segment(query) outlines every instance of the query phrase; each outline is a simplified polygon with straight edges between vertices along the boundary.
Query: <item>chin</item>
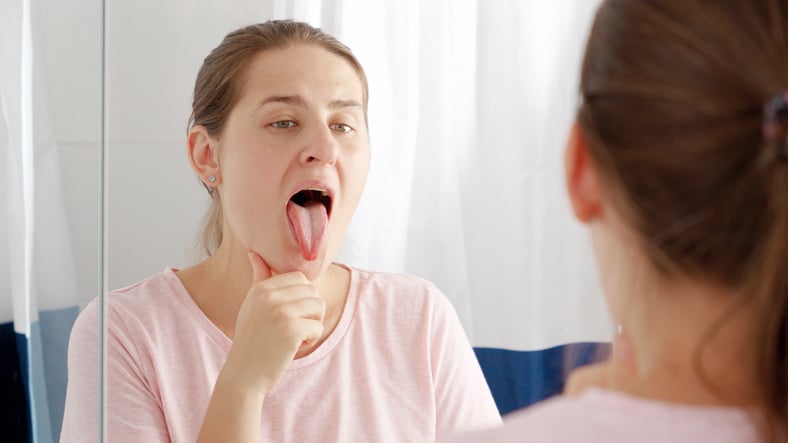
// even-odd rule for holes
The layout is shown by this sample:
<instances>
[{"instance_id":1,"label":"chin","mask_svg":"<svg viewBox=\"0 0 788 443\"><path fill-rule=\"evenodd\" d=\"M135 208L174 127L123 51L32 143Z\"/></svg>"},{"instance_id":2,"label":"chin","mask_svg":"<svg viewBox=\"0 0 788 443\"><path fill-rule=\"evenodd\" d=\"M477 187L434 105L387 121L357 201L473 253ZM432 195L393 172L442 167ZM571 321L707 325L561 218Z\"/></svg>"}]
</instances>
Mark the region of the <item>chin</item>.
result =
<instances>
[{"instance_id":1,"label":"chin","mask_svg":"<svg viewBox=\"0 0 788 443\"><path fill-rule=\"evenodd\" d=\"M308 280L313 281L317 280L323 274L330 264L330 260L325 257L327 257L324 250L316 259L310 261L303 258L299 252L292 255L286 266L286 268L281 270L281 273L292 272L298 271L304 274Z\"/></svg>"},{"instance_id":2,"label":"chin","mask_svg":"<svg viewBox=\"0 0 788 443\"><path fill-rule=\"evenodd\" d=\"M313 282L319 279L330 263L322 259L322 257L320 257L313 261L309 261L303 260L303 266L301 272L306 276L308 280L313 281Z\"/></svg>"}]
</instances>

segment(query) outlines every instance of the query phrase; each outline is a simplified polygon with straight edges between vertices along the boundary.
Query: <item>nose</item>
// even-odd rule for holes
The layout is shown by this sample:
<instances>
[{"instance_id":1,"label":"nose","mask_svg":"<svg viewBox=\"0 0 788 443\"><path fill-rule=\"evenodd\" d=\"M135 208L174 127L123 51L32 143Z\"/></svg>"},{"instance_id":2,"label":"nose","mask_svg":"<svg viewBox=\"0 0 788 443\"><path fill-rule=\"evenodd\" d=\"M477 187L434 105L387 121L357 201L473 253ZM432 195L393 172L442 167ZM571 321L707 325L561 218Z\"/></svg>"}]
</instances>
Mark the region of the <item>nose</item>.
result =
<instances>
[{"instance_id":1,"label":"nose","mask_svg":"<svg viewBox=\"0 0 788 443\"><path fill-rule=\"evenodd\" d=\"M301 156L301 161L305 164L309 164L330 165L335 163L337 159L339 151L339 145L332 130L325 125L321 125L314 130L312 136L307 140L307 144L302 151Z\"/></svg>"}]
</instances>

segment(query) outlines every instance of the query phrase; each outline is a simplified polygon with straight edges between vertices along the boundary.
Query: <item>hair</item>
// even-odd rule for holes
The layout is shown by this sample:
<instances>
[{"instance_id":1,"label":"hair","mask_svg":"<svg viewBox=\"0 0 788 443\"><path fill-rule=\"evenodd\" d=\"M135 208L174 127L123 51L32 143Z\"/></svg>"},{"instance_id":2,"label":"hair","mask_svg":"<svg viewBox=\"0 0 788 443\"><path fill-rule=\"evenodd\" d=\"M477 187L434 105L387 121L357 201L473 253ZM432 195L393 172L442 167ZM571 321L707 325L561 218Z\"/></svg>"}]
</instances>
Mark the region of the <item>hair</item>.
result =
<instances>
[{"instance_id":1,"label":"hair","mask_svg":"<svg viewBox=\"0 0 788 443\"><path fill-rule=\"evenodd\" d=\"M598 11L588 41L581 74L580 89L582 100L577 119L589 145L590 155L603 181L613 193L613 201L644 241L648 256L658 270L668 275L682 275L734 288L743 296L741 302L755 307L757 331L753 331L758 402L764 416L767 440L787 432L788 415L788 163L779 160L777 143L763 135L763 109L768 100L788 87L787 3L777 0L681 0L606 0Z\"/></svg>"},{"instance_id":2,"label":"hair","mask_svg":"<svg viewBox=\"0 0 788 443\"><path fill-rule=\"evenodd\" d=\"M368 84L364 70L349 48L332 36L308 24L291 20L272 20L263 23L247 26L227 34L221 43L205 58L196 78L192 103L192 111L188 125L189 129L197 125L203 125L210 135L219 137L233 108L238 101L244 84L247 68L254 56L263 51L283 49L298 45L311 45L319 47L344 59L356 71L362 84L365 119L368 105ZM201 241L203 249L208 256L212 255L222 242L222 223L223 217L221 200L218 192L206 187L211 197L211 202L203 222Z\"/></svg>"}]
</instances>

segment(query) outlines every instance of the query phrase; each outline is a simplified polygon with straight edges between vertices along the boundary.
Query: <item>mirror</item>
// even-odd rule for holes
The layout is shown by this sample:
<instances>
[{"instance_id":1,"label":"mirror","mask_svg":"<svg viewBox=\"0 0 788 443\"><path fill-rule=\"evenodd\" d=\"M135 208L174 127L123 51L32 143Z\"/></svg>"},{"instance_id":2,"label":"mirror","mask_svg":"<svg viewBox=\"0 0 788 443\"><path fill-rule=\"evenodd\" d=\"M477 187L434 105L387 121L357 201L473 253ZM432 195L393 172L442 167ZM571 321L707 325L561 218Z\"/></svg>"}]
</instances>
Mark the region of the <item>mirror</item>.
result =
<instances>
[{"instance_id":1,"label":"mirror","mask_svg":"<svg viewBox=\"0 0 788 443\"><path fill-rule=\"evenodd\" d=\"M517 386L502 382L493 387L503 410L510 410L559 390L564 373L542 374L542 365L561 367L567 345L608 341L611 333L584 230L572 219L564 193L561 154L576 105L577 78L586 32L598 2L421 2L245 1L232 4L202 0L198 2L167 1L154 8L128 1L113 5L109 17L109 73L110 225L109 279L112 289L133 284L170 266L180 268L200 260L196 239L209 198L186 161L185 135L194 80L204 57L231 31L243 25L275 18L297 18L322 28L348 45L364 65L370 84L369 124L373 158L367 186L337 260L360 268L416 274L434 282L452 302L489 376L502 380L518 378L517 369L545 381L543 387ZM490 362L511 361L503 373Z\"/></svg>"},{"instance_id":2,"label":"mirror","mask_svg":"<svg viewBox=\"0 0 788 443\"><path fill-rule=\"evenodd\" d=\"M506 2L264 1L219 2L215 1L107 2L104 18L100 2L56 2L48 0L2 6L2 138L16 188L8 187L10 209L0 227L9 234L8 253L0 257L0 283L15 300L1 305L4 354L23 337L22 349L41 339L44 359L49 342L59 347L59 370L37 362L33 354L27 371L8 372L24 395L33 395L22 378L41 373L52 399L63 397L66 326L101 291L100 234L100 135L103 103L107 162L105 286L112 290L129 286L169 267L183 268L201 260L197 237L209 198L188 165L185 141L193 84L202 60L230 30L274 18L296 18L320 27L349 46L365 68L370 87L369 119L372 159L365 191L336 260L361 269L412 274L431 280L451 302L481 362L502 412L546 395L538 386L497 385L491 378L514 379L548 361L559 361L567 344L606 342L611 333L584 231L570 218L561 176L561 152L576 104L577 74L587 28L598 2ZM35 222L27 219L31 194L23 188L26 178L25 121L34 121ZM28 8L32 32L33 74L27 84L22 81L23 8ZM17 321L18 306L31 306L38 315L40 339L16 324L36 324L35 316ZM50 418L49 431L57 441L62 405L33 410ZM17 303L17 294L67 293L66 301L52 302L43 294L32 302ZM44 326L45 316L62 309L67 317L53 330ZM489 361L509 361L510 374L500 374ZM529 373L521 379L546 379L547 375ZM52 380L58 380L60 393L50 394ZM24 227L35 226L35 231L17 229L21 213Z\"/></svg>"}]
</instances>

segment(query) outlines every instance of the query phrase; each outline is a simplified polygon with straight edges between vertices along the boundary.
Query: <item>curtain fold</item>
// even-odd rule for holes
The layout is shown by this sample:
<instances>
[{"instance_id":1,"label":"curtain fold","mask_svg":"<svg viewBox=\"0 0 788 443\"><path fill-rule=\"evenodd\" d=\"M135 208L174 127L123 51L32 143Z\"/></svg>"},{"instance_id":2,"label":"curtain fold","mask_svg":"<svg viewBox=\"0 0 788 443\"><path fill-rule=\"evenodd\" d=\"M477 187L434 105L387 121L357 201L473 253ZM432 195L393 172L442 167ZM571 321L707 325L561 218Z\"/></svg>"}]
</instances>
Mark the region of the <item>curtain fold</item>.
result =
<instances>
[{"instance_id":1,"label":"curtain fold","mask_svg":"<svg viewBox=\"0 0 788 443\"><path fill-rule=\"evenodd\" d=\"M348 233L343 258L364 267L409 272L431 279L451 298L475 346L528 352L576 342L608 341L611 332L585 230L572 217L563 183L563 150L578 102L577 83L584 43L597 2L585 0L537 1L503 0L493 2L468 0L427 2L403 1L394 5L384 2L346 1L340 36L358 55L370 78L370 129L372 136L372 164L368 186Z\"/></svg>"},{"instance_id":2,"label":"curtain fold","mask_svg":"<svg viewBox=\"0 0 788 443\"><path fill-rule=\"evenodd\" d=\"M569 368L602 358L612 333L585 229L573 219L564 188L562 154L578 102L578 77L585 39L598 1L564 0L549 2L513 0L485 1L466 0L402 1L398 3L346 1L340 36L360 58L370 78L370 129L372 136L372 165L367 190L349 230L342 258L358 266L412 273L430 279L450 297L469 335L502 414L560 392Z\"/></svg>"},{"instance_id":3,"label":"curtain fold","mask_svg":"<svg viewBox=\"0 0 788 443\"><path fill-rule=\"evenodd\" d=\"M2 272L4 276L0 306L2 329L2 373L9 377L4 384L16 401L3 404L3 416L12 423L6 423L12 441L52 442L58 440L65 396L67 339L79 305L70 234L63 194L64 183L61 176L60 144L56 139L49 116L52 112L46 92L53 87L47 62L49 56L47 39L53 37L44 26L46 4L28 1L4 2L0 9L3 43L0 49L0 106L3 137L0 144L5 162L5 214L3 224Z\"/></svg>"}]
</instances>

